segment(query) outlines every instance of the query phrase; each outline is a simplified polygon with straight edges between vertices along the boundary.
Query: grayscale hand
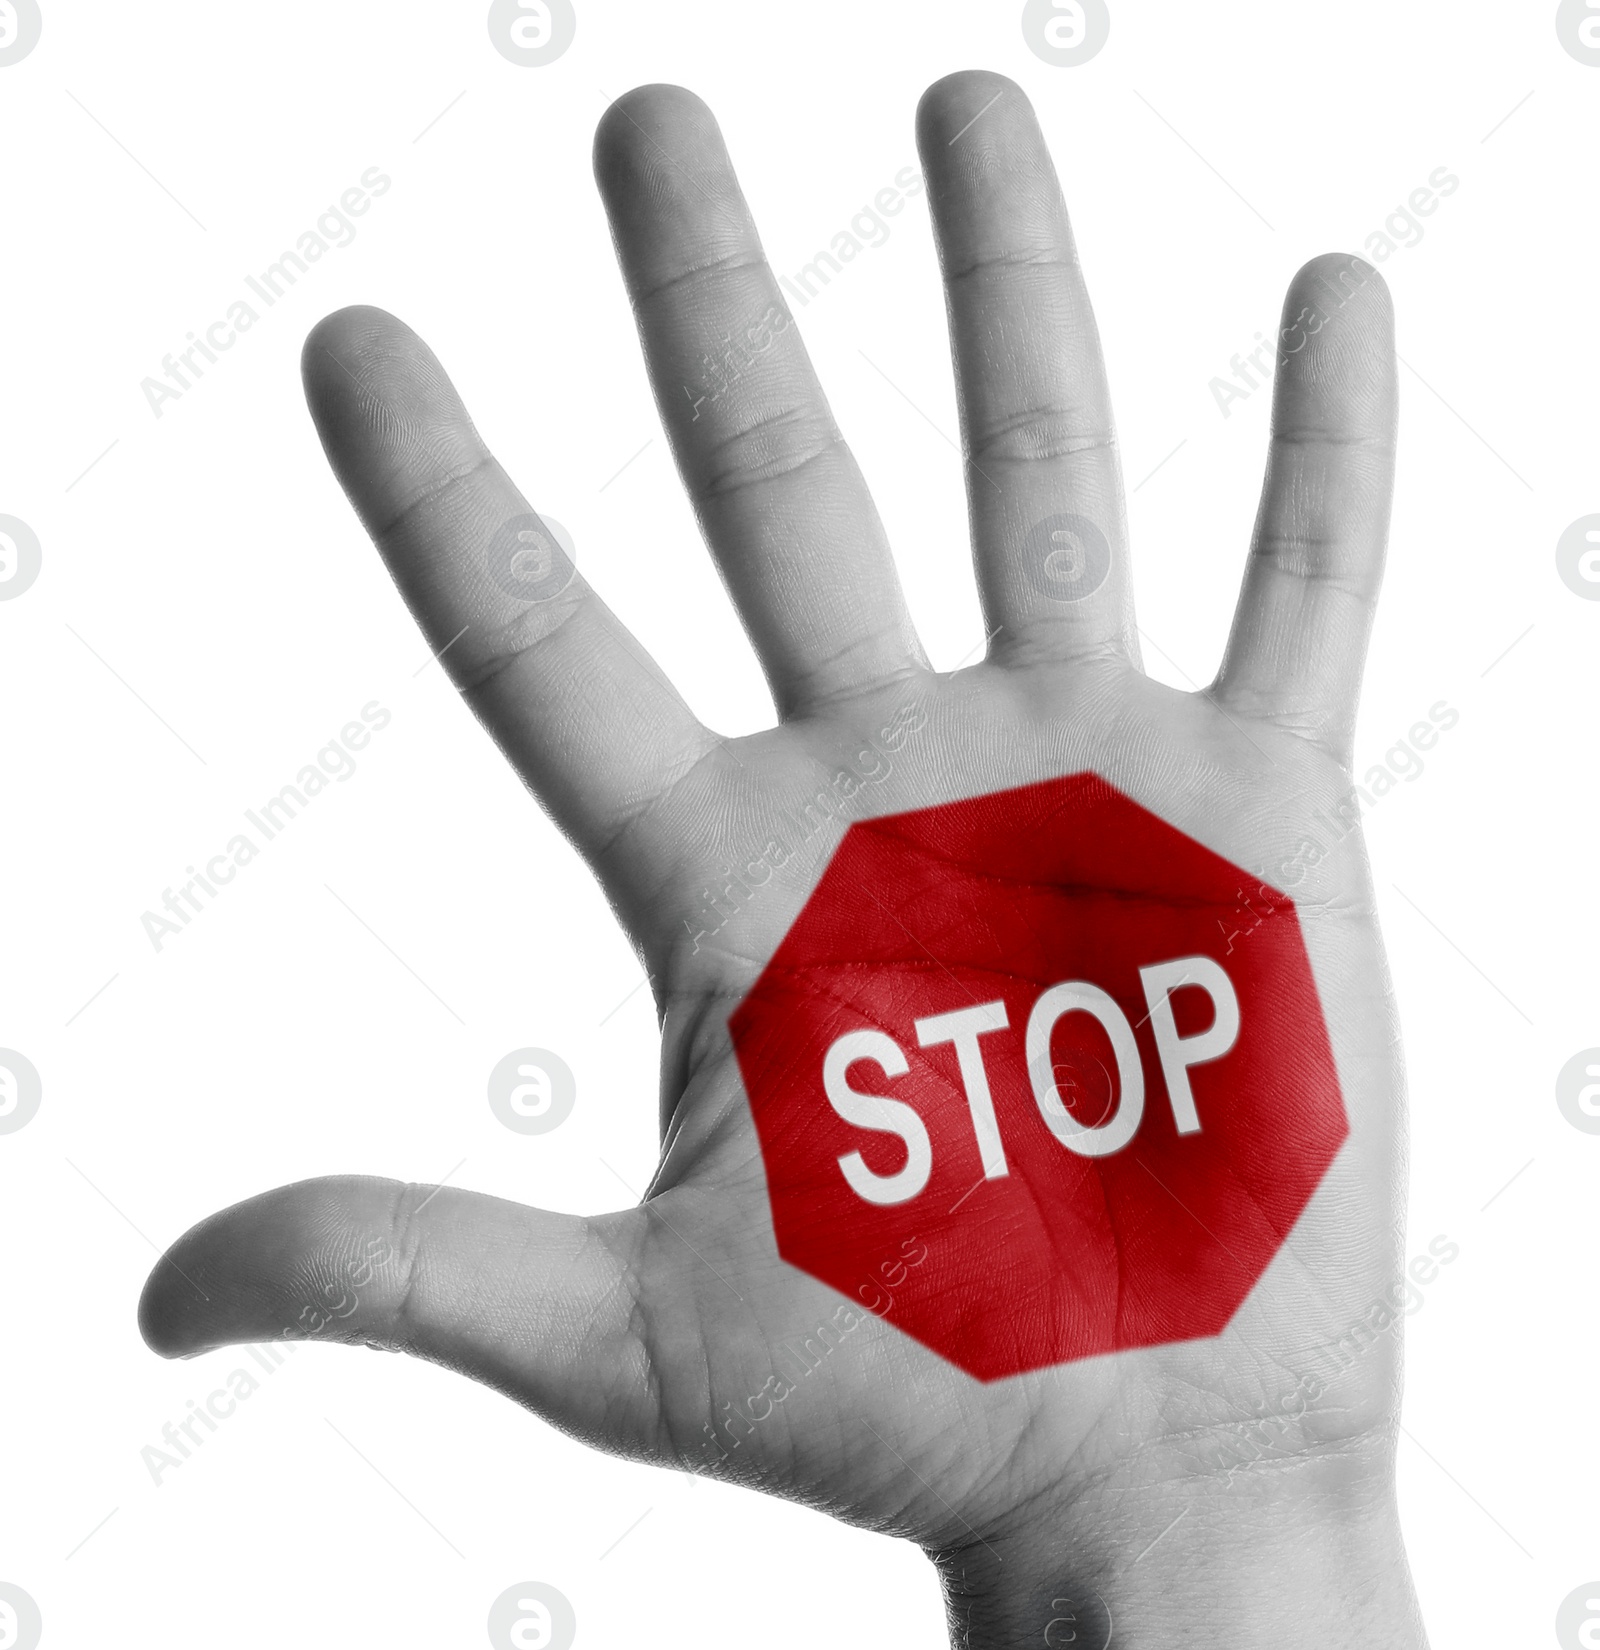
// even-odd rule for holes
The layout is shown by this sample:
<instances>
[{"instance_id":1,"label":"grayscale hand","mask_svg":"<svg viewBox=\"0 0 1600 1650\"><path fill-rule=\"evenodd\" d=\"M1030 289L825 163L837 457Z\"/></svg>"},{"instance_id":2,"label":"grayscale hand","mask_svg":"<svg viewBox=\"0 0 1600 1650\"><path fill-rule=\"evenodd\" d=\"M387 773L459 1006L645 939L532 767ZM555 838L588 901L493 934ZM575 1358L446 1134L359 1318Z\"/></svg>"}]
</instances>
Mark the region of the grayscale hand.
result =
<instances>
[{"instance_id":1,"label":"grayscale hand","mask_svg":"<svg viewBox=\"0 0 1600 1650\"><path fill-rule=\"evenodd\" d=\"M779 725L733 741L704 728L581 576L548 601L519 601L486 573L485 545L529 504L480 441L438 361L404 324L377 309L347 309L320 323L305 347L306 392L329 459L423 630L461 688L507 757L593 869L648 969L662 1022L662 1162L640 1207L580 1218L455 1190L344 1176L286 1186L213 1216L181 1238L147 1284L140 1323L164 1356L298 1332L393 1345L492 1385L557 1425L614 1453L728 1476L920 1543L940 1567L959 1644L1066 1644L1067 1599L1083 1646L1108 1614L1118 1645L1415 1646L1422 1642L1394 1506L1399 1336L1383 1334L1343 1373L1308 1388L1305 1362L1393 1287L1403 1206L1403 1087L1396 1024L1364 853L1355 833L1310 869L1295 892L1352 1131L1280 1258L1221 1337L1101 1356L983 1385L876 1318L725 1458L706 1456L706 1427L770 1380L776 1343L831 1314L840 1297L777 1257L760 1153L725 1022L813 889L837 835L816 838L706 942L691 943L701 894L725 858L826 781L837 752L915 706L920 732L873 797L873 813L899 812L1092 768L1176 827L1270 880L1307 835L1311 815L1347 793L1357 696L1385 549L1397 418L1391 304L1377 273L1349 258L1321 258L1295 276L1286 301L1266 480L1231 638L1216 682L1192 694L1151 681L1139 667L1118 456L1097 332L1055 174L1027 98L1003 77L972 71L941 80L923 98L916 128L948 297L977 577L991 645L982 663L945 675L928 667L863 477L834 422L760 245L711 114L691 93L664 85L629 92L602 119L594 161L665 427L708 545L770 682ZM1024 548L1031 526L1060 511L1102 522L1113 564L1098 590L1058 601ZM773 314L774 335L750 371L694 405L703 355ZM1196 537L1180 549L1231 577L1238 552ZM314 1314L374 1254L344 1317ZM1250 1465L1234 1449L1246 1424L1263 1438ZM617 1118L637 1117L644 1097L616 1097Z\"/></svg>"}]
</instances>

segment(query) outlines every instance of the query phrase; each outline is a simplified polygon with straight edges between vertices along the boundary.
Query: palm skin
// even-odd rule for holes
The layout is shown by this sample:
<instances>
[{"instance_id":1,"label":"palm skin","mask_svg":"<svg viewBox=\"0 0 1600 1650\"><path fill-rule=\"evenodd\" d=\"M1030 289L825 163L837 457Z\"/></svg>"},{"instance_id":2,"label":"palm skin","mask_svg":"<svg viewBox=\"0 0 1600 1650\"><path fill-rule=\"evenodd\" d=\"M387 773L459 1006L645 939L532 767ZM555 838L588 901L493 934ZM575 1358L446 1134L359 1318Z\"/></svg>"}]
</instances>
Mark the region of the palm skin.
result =
<instances>
[{"instance_id":1,"label":"palm skin","mask_svg":"<svg viewBox=\"0 0 1600 1650\"><path fill-rule=\"evenodd\" d=\"M641 88L611 108L596 140L596 166L667 429L706 536L771 682L781 724L738 741L705 730L581 579L532 604L483 577L483 544L528 507L479 442L440 368L413 333L379 310L333 315L307 341L307 392L330 459L430 638L513 763L589 860L646 963L662 1018L663 1159L640 1206L584 1220L464 1193L353 1177L303 1183L224 1211L183 1237L148 1283L140 1317L150 1344L169 1355L286 1332L387 1343L461 1369L607 1450L738 1479L922 1544L940 1562L960 1643L1039 1643L1068 1596L1081 1623L1114 1613L1118 1643L1294 1644L1419 1642L1392 1512L1399 1337L1388 1335L1337 1380L1316 1359L1397 1277L1403 1118L1396 1031L1363 853L1352 835L1294 890L1337 1064L1352 1133L1288 1243L1221 1337L1104 1356L984 1384L873 1316L752 1429L717 1429L771 1381L779 1343L832 1318L841 1297L777 1257L763 1165L726 1023L815 886L839 833L819 833L707 933L705 891L831 778L842 757L914 707L918 727L864 809L889 814L1092 768L1181 831L1270 881L1344 791L1358 680L1386 535L1396 409L1390 311L1381 280L1351 260L1322 259L1297 275L1287 303L1267 482L1234 633L1217 683L1201 694L1173 691L1140 672L1126 561L1121 488L1098 344L1054 176L1025 97L1000 76L962 73L929 90L917 126L948 292L978 575L991 636L985 661L947 676L930 671L916 642L878 521L786 316L708 110L674 87ZM1105 582L1078 600L1056 600L1025 547L1030 526L1067 510L1101 523L1113 557ZM775 311L784 322L715 395L683 396L727 338ZM1220 1446L1266 1413L1288 1423L1253 1433L1264 1461L1232 1472ZM1361 1592L1330 1620L1313 1607L1354 1576ZM1301 1376L1320 1368L1326 1388L1308 1405ZM1356 268L1336 306L1326 281Z\"/></svg>"}]
</instances>

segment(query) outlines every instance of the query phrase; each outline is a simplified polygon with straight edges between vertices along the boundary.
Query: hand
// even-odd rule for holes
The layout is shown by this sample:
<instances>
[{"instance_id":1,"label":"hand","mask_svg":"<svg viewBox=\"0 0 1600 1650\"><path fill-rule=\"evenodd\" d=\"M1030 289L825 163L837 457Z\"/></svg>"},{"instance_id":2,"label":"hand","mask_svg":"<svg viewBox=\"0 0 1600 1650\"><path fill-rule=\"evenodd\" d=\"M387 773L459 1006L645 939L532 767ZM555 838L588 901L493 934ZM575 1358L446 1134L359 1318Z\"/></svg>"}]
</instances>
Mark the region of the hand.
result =
<instances>
[{"instance_id":1,"label":"hand","mask_svg":"<svg viewBox=\"0 0 1600 1650\"><path fill-rule=\"evenodd\" d=\"M1398 1274L1403 1097L1394 1018L1363 853L1351 836L1295 889L1352 1132L1280 1257L1220 1337L1098 1357L983 1385L876 1318L740 1444L707 1453L708 1427L770 1380L776 1343L832 1316L840 1297L777 1258L763 1168L726 1021L789 927L839 837L821 832L708 938L700 898L732 847L766 839L769 820L802 805L842 749L914 710L917 740L873 795L872 813L894 813L1091 768L1179 829L1270 880L1342 792L1387 528L1397 407L1390 302L1377 273L1353 259L1320 259L1297 275L1286 300L1267 479L1233 632L1216 683L1179 693L1141 674L1127 560L1122 487L1099 345L1056 179L1027 99L1004 78L971 72L940 81L922 100L917 131L947 289L977 572L991 645L982 664L941 676L924 660L872 502L812 374L707 109L684 90L648 86L615 103L598 129L595 162L662 414L706 538L763 664L781 719L771 732L729 741L704 728L583 580L530 604L485 575L484 545L529 506L480 442L441 368L416 336L384 312L351 308L321 323L305 347L306 391L331 463L429 637L499 744L597 874L650 971L663 1028L663 1160L641 1207L587 1219L460 1192L352 1177L303 1182L224 1211L184 1236L150 1278L140 1310L146 1339L166 1356L299 1332L395 1345L494 1385L566 1429L634 1458L726 1474L919 1542L938 1562L962 1644L1093 1644L1108 1615L1122 1644L1420 1644L1394 1509L1392 1459L1400 1387L1395 1333L1308 1399L1303 1361L1362 1316ZM1054 600L1020 548L1031 525L1063 511L1101 522L1113 556L1108 577L1084 600ZM696 400L703 356L763 319L770 330L749 370ZM351 1309L304 1324L308 1280Z\"/></svg>"}]
</instances>

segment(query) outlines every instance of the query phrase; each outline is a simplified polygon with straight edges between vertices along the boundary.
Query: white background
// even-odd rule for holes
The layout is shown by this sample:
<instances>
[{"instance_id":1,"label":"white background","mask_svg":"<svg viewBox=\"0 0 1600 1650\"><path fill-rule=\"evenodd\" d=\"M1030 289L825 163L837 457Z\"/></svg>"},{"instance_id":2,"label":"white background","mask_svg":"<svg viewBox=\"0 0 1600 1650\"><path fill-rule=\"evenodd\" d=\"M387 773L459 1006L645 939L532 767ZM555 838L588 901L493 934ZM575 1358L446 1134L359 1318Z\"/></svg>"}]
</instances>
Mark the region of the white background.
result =
<instances>
[{"instance_id":1,"label":"white background","mask_svg":"<svg viewBox=\"0 0 1600 1650\"><path fill-rule=\"evenodd\" d=\"M934 1574L914 1550L781 1503L590 1454L488 1391L415 1361L307 1346L157 1488L139 1451L242 1365L242 1350L169 1365L143 1349L133 1308L155 1250L211 1210L281 1182L348 1170L454 1183L575 1212L626 1204L654 1163L656 1026L638 966L585 872L464 709L425 648L325 466L300 397L296 353L318 316L353 300L390 307L429 339L529 499L572 531L583 569L714 726L736 733L771 719L763 684L697 536L659 433L588 160L606 100L645 80L687 83L715 107L777 271L793 275L914 158L912 110L930 80L964 65L1005 71L1033 96L1059 164L1108 355L1127 471L1147 668L1170 682L1207 681L1225 636L1265 454L1266 393L1219 411L1208 382L1274 327L1285 281L1314 252L1363 249L1388 214L1442 165L1461 179L1416 243L1381 262L1398 304L1404 416L1393 538L1361 719L1359 770L1443 698L1461 720L1367 826L1412 1072L1411 1253L1444 1232L1462 1249L1410 1322L1401 1483L1411 1558L1434 1643L1549 1643L1558 1601L1600 1572L1600 1436L1593 1426L1600 1141L1563 1121L1552 1084L1573 1052L1600 1043L1593 829L1598 605L1568 592L1554 570L1560 530L1597 509L1594 161L1600 74L1561 51L1552 6L1114 2L1110 44L1086 67L1050 68L1025 48L1018 4L579 4L576 44L549 68L516 68L491 49L482 5L45 5L40 47L0 76L0 509L31 524L45 554L37 585L0 609L4 774L0 1043L28 1054L45 1079L39 1116L0 1143L0 1575L40 1601L48 1645L475 1644L502 1589L538 1578L574 1601L581 1645L939 1645L944 1633ZM978 644L939 282L922 198L798 316L839 418L877 494L926 646L948 668ZM138 920L373 698L394 714L360 761L159 955ZM358 228L157 420L138 388L372 165L394 180ZM576 1112L552 1135L511 1135L485 1103L488 1069L527 1043L558 1050L578 1075Z\"/></svg>"}]
</instances>

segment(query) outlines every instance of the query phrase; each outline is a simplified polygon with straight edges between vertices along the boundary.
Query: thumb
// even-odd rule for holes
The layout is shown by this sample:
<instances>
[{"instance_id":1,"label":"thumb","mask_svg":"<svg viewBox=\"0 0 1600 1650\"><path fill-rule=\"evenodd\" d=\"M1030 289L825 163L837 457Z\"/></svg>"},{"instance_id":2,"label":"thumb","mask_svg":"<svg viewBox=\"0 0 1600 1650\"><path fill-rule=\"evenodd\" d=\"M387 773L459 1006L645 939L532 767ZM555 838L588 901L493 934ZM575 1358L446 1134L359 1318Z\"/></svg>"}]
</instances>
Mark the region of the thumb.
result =
<instances>
[{"instance_id":1,"label":"thumb","mask_svg":"<svg viewBox=\"0 0 1600 1650\"><path fill-rule=\"evenodd\" d=\"M203 1221L175 1242L150 1275L139 1303L139 1324L147 1345L164 1357L181 1357L239 1342L326 1340L406 1351L457 1370L529 1405L565 1429L625 1454L653 1453L660 1424L640 1335L631 1254L641 1224L637 1210L592 1219L546 1212L480 1194L369 1177L341 1176L305 1181L251 1198Z\"/></svg>"}]
</instances>

